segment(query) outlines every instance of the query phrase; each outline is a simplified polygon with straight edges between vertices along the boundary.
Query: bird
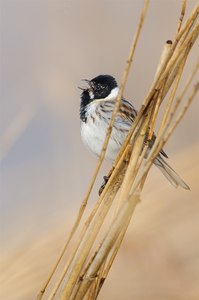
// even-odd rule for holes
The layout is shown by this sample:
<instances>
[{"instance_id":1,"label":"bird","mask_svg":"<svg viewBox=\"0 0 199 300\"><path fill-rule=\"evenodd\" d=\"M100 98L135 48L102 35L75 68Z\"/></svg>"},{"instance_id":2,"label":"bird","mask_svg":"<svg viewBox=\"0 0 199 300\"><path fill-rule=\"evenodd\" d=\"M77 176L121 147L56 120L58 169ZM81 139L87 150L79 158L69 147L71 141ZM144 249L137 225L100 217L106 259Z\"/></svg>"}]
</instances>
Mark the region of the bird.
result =
<instances>
[{"instance_id":1,"label":"bird","mask_svg":"<svg viewBox=\"0 0 199 300\"><path fill-rule=\"evenodd\" d=\"M82 91L80 97L80 129L82 141L93 153L99 157L102 149L107 131L111 118L119 91L119 87L114 77L110 75L99 75L90 80L84 79L87 85L86 87L79 87ZM122 96L120 106L115 118L105 155L105 159L108 161L114 162L138 113L135 107ZM167 154L162 149L152 163L158 167L163 174L175 188L176 187L180 186L185 189L189 190L189 187L165 160L168 158ZM156 137L154 133L152 139L149 145L149 150L153 145Z\"/></svg>"}]
</instances>

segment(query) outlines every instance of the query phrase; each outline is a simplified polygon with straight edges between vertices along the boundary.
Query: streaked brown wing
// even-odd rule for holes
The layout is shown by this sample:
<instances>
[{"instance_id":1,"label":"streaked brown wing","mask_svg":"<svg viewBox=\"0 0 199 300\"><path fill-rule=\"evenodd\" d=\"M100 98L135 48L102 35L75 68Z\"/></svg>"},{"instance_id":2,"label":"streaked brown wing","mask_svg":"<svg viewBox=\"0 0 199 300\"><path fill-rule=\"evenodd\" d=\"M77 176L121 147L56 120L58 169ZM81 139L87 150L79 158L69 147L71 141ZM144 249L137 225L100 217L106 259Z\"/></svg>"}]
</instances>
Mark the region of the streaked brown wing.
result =
<instances>
[{"instance_id":1,"label":"streaked brown wing","mask_svg":"<svg viewBox=\"0 0 199 300\"><path fill-rule=\"evenodd\" d=\"M137 111L136 110L131 103L130 103L126 100L122 99L121 105L118 113L123 120L128 119L129 121L133 123L134 122L137 115Z\"/></svg>"},{"instance_id":2,"label":"streaked brown wing","mask_svg":"<svg viewBox=\"0 0 199 300\"><path fill-rule=\"evenodd\" d=\"M118 113L120 117L124 120L127 120L133 123L134 122L137 115L137 111L133 106L133 105L126 100L124 99L122 99L122 102ZM155 141L156 137L154 133L153 134L152 138L149 144L149 148L151 148L153 145ZM163 149L160 152L165 158L169 158ZM147 138L146 139L147 141Z\"/></svg>"}]
</instances>

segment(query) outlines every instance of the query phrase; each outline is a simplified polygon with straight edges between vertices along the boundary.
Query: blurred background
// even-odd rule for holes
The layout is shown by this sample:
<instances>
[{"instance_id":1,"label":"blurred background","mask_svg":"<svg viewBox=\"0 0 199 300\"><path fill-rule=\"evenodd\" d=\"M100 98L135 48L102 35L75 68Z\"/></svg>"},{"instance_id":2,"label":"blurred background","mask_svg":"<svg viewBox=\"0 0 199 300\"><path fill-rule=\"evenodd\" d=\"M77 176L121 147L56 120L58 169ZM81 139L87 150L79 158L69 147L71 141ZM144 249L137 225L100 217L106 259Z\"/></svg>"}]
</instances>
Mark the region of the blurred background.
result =
<instances>
[{"instance_id":1,"label":"blurred background","mask_svg":"<svg viewBox=\"0 0 199 300\"><path fill-rule=\"evenodd\" d=\"M143 1L133 0L80 1L60 0L1 0L1 46L0 59L1 63L0 138L0 199L1 203L0 218L0 247L1 253L0 300L29 300L34 299L60 251L77 213L78 208L84 196L97 161L95 156L88 151L81 142L79 130L79 97L82 78L91 79L99 74L112 74L120 82L131 43L138 21ZM199 105L196 99L164 149L170 157L170 163L191 187L191 192L173 188L154 167L146 183L141 203L137 208L122 247L101 293L98 299L133 299L140 300L151 299L156 300L167 299L194 300L199 299L199 265L198 168ZM125 97L132 100L136 107L140 107L153 80L154 75L164 43L174 35L181 8L181 1L171 0L151 0L125 92ZM182 86L191 71L198 56L198 43L193 48L185 69ZM111 166L105 162L93 191L89 205L94 204L102 177ZM189 0L186 12L186 17L198 1Z\"/></svg>"}]
</instances>

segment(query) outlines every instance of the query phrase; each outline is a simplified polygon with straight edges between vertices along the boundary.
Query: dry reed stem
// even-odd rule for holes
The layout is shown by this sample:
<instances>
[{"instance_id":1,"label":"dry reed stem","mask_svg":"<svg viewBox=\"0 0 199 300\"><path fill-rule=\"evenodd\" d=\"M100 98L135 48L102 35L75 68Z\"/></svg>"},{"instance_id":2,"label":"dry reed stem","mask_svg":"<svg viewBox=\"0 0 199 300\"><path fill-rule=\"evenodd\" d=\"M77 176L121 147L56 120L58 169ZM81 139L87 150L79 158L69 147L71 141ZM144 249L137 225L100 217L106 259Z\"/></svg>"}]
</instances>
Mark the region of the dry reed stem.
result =
<instances>
[{"instance_id":1,"label":"dry reed stem","mask_svg":"<svg viewBox=\"0 0 199 300\"><path fill-rule=\"evenodd\" d=\"M199 5L196 5L187 21L184 26L176 37L176 47L180 47L182 43L184 43L185 40L192 29L194 25L194 24L197 20L199 13Z\"/></svg>"},{"instance_id":2,"label":"dry reed stem","mask_svg":"<svg viewBox=\"0 0 199 300\"><path fill-rule=\"evenodd\" d=\"M181 78L184 67L188 56L189 51L186 51L183 58L180 65L179 63L178 66L178 71L176 74L176 76L173 76L173 88L172 88L168 103L167 104L164 114L162 119L161 124L159 128L157 136L159 136L161 135L161 131L164 127L168 118L169 113L171 109L172 103L173 105L174 98L176 94L177 89ZM171 119L170 120L171 122Z\"/></svg>"},{"instance_id":3,"label":"dry reed stem","mask_svg":"<svg viewBox=\"0 0 199 300\"><path fill-rule=\"evenodd\" d=\"M83 287L84 286L80 287L80 293L79 291L76 297L76 299L78 299L78 295L80 295L80 299L79 297L80 300L82 296L81 292L83 288L84 291ZM86 285L85 284L85 286L86 286Z\"/></svg>"},{"instance_id":4,"label":"dry reed stem","mask_svg":"<svg viewBox=\"0 0 199 300\"><path fill-rule=\"evenodd\" d=\"M188 108L189 102L187 104L180 115L179 119L178 117L177 119L175 125L176 123L176 127L179 121L180 121L186 110ZM81 297L83 292L82 293L80 292L84 290L83 286L82 289L80 286L80 289L78 293L76 298L74 299L81 299L79 298L77 297ZM146 178L146 172L142 178L141 179L141 183L140 181L141 186L141 190L142 189L144 182ZM176 91L178 84L179 80L177 78L175 86L174 87L173 91L174 91ZM180 69L183 69L185 63L186 57L185 58L183 63L182 61L182 65ZM196 88L195 91L192 95L192 97L194 97L196 92ZM178 74L178 78L180 78L181 74L176 73ZM174 126L170 133L171 135L172 131L173 129L174 131L175 126ZM174 92L172 94L172 96L173 98L175 93ZM89 285L88 281L86 285L85 283L85 287L87 285ZM170 135L167 135L167 139L168 139ZM122 185L123 187L124 183L124 181ZM129 175L128 179L130 177ZM127 176L126 174L125 177ZM191 49L187 49L189 50ZM190 51L186 51L188 52ZM173 78L175 78L174 76ZM145 132L146 134L146 131ZM132 156L133 158L133 155ZM135 162L135 159L134 160ZM128 170L127 171L128 173ZM132 170L131 171L132 173ZM78 296L79 295L81 296Z\"/></svg>"},{"instance_id":5,"label":"dry reed stem","mask_svg":"<svg viewBox=\"0 0 199 300\"><path fill-rule=\"evenodd\" d=\"M164 72L159 84L157 85L157 89L161 88L162 83L165 78L170 74L171 70L173 71L172 72L169 79L168 78L167 83L165 86L165 91L164 89L165 96L169 89L174 79L175 78L179 68L179 66L183 59L184 59L185 51L187 52L188 50L187 56L192 47L199 34L199 24L197 25L196 25L189 37L188 37L180 47L176 48L176 50L170 60ZM173 67L176 63L176 67L172 70Z\"/></svg>"},{"instance_id":6,"label":"dry reed stem","mask_svg":"<svg viewBox=\"0 0 199 300\"><path fill-rule=\"evenodd\" d=\"M146 160L144 169L143 170L138 181L133 189L131 193L133 195L137 189L143 178L149 170L153 162L153 161L165 144L169 138L176 127L179 123L186 112L188 108L195 96L198 91L199 87L199 83L197 83L193 89L193 90L190 96L186 102L182 109L179 113L176 119L173 124L169 127L169 125L168 123L161 134L161 138L157 138L157 142L155 142L154 146ZM173 111L170 113L173 114Z\"/></svg>"},{"instance_id":7,"label":"dry reed stem","mask_svg":"<svg viewBox=\"0 0 199 300\"><path fill-rule=\"evenodd\" d=\"M167 123L170 123L172 119L173 116L177 110L178 107L181 101L185 95L185 94L190 86L193 80L193 79L198 71L199 69L199 59L198 61L194 67L191 74L190 75L185 84L183 89L180 94L176 99L176 103L175 101L173 110L168 117Z\"/></svg>"},{"instance_id":8,"label":"dry reed stem","mask_svg":"<svg viewBox=\"0 0 199 300\"><path fill-rule=\"evenodd\" d=\"M103 205L100 205L90 224L89 224L83 237L81 238L79 246L71 263L65 278L66 280L70 277L70 281L67 282L70 288L71 289L72 289L78 277L82 267L84 264L86 259L99 231L108 212L115 196L121 184L121 181L124 175L123 173L119 172L118 171L115 177L116 179L115 184L112 185L112 190L107 190L106 194L104 196L103 201ZM69 292L68 291L67 289L66 292L63 298L64 299L68 299L68 298L70 294L66 294Z\"/></svg>"},{"instance_id":9,"label":"dry reed stem","mask_svg":"<svg viewBox=\"0 0 199 300\"><path fill-rule=\"evenodd\" d=\"M173 126L168 133L168 137L169 137L175 128L182 118L187 109L188 108L196 93L198 88L199 88L198 86L199 84L197 85L196 85L190 97L185 105L183 109L176 120L175 124ZM126 227L122 233L121 238L117 241L118 243L114 249L113 255L112 255L107 268L107 272L109 271L114 259L119 248L118 248L121 243L127 228ZM142 177L141 186L139 190L140 191L142 190L144 183L147 174L146 174ZM107 274L103 276L104 281L108 273L105 273ZM132 195L133 197L133 194Z\"/></svg>"},{"instance_id":10,"label":"dry reed stem","mask_svg":"<svg viewBox=\"0 0 199 300\"><path fill-rule=\"evenodd\" d=\"M145 14L146 14L146 12L148 1L145 1L145 3L143 11L141 15L141 17L139 25L134 39L130 53L129 58L127 62L127 63L123 78L123 82L125 83L126 81L130 66L132 59L133 53L134 55L135 48L139 34L141 29ZM123 92L124 88L124 84L122 84L120 88L121 92L121 95L119 92L119 94L120 99ZM89 235L90 237L90 234Z\"/></svg>"},{"instance_id":11,"label":"dry reed stem","mask_svg":"<svg viewBox=\"0 0 199 300\"><path fill-rule=\"evenodd\" d=\"M154 102L155 106L154 104L154 112L153 110L152 115L151 117L149 130L148 137L147 137L149 142L153 137L155 125L156 120L159 109L162 101L163 95L163 89L161 89L157 98L156 102Z\"/></svg>"},{"instance_id":12,"label":"dry reed stem","mask_svg":"<svg viewBox=\"0 0 199 300\"><path fill-rule=\"evenodd\" d=\"M98 295L105 281L106 277L107 277L111 267L117 254L122 242L128 227L129 223L131 219L130 217L129 222L126 222L126 224L124 224L122 230L117 239L114 245L113 246L112 252L109 258L108 262L105 266L105 268L103 271L102 275L97 277L97 279L99 282L98 286L96 290L96 294Z\"/></svg>"},{"instance_id":13,"label":"dry reed stem","mask_svg":"<svg viewBox=\"0 0 199 300\"><path fill-rule=\"evenodd\" d=\"M110 199L114 197L117 192L122 181L124 176L127 165L126 164L126 158L124 164L124 158L128 149L127 148L113 172L103 192L98 200L95 205L90 215L85 223L85 225L79 237L79 241L76 246L63 271L48 300L53 299L53 298L63 279L68 269L68 267L73 259L78 248L80 244L80 242L84 235L88 227L96 213L97 210L102 201L104 201L104 195L109 196Z\"/></svg>"},{"instance_id":14,"label":"dry reed stem","mask_svg":"<svg viewBox=\"0 0 199 300\"><path fill-rule=\"evenodd\" d=\"M80 292L79 292L78 293L77 296L79 293L80 293L80 297L79 295L80 298L78 298L78 296L75 297L77 298L74 298L75 299L81 299L82 295L83 292L81 292L83 290L81 289L85 290L82 288L80 288ZM86 286L85 284L85 289L86 287L87 286L89 285L88 281ZM103 281L105 279L104 275L103 277ZM112 261L111 259L111 265L112 263L113 259ZM114 255L112 258L115 257ZM143 182L142 185L143 187ZM111 227L112 229L112 224ZM110 265L109 268L110 270ZM71 298L72 300L73 298ZM187 106L188 108L188 105ZM145 181L145 178L144 179ZM117 237L117 234L116 235ZM120 242L121 244L121 241ZM117 253L117 250L116 251Z\"/></svg>"},{"instance_id":15,"label":"dry reed stem","mask_svg":"<svg viewBox=\"0 0 199 300\"><path fill-rule=\"evenodd\" d=\"M164 140L163 138L164 145L173 132L183 117L187 110L197 93L199 89L199 82L197 82L194 87L191 94L185 104L181 111L179 113L173 125L171 126L170 127L165 135Z\"/></svg>"},{"instance_id":16,"label":"dry reed stem","mask_svg":"<svg viewBox=\"0 0 199 300\"><path fill-rule=\"evenodd\" d=\"M96 294L98 295L103 283L106 278L116 255L118 250L119 250L119 245L120 245L122 241L126 231L128 227L128 224L126 224L126 225L123 229L122 233L119 236L117 240L117 241L113 247L113 253L109 259L107 264L102 265L100 269L100 274L97 275L96 280L98 283L96 287ZM112 220L114 220L121 206L121 200L120 203L116 200L115 206L116 206L113 217L114 219ZM146 153L147 149L147 147L145 147L140 157L139 158L139 163L140 165ZM82 275L82 278L86 272L87 268L86 269ZM99 247L100 248L102 243L102 241ZM105 266L106 268L104 272L104 270ZM89 298L92 299L94 298ZM98 250L97 251L98 253Z\"/></svg>"},{"instance_id":17,"label":"dry reed stem","mask_svg":"<svg viewBox=\"0 0 199 300\"><path fill-rule=\"evenodd\" d=\"M170 52L168 51L167 55L164 56L164 60L158 67L159 71L157 72L156 73L154 80L141 108L134 123L133 124L124 143L121 148L121 150L113 166L117 165L118 162L132 135L143 114L143 113L150 101L156 89L156 87L161 78L165 71L165 69L173 53L177 46L179 41L183 35L183 34L188 33L191 29L198 16L199 12L199 6L197 5L193 10L187 20L185 24L182 28L181 30L176 37L176 39L173 43L170 48ZM170 64L170 67L166 75L164 75L163 79L165 80L169 73L170 69L174 65ZM171 84L170 82L167 87L165 89L164 94L166 95ZM171 79L172 81L172 76Z\"/></svg>"},{"instance_id":18,"label":"dry reed stem","mask_svg":"<svg viewBox=\"0 0 199 300\"><path fill-rule=\"evenodd\" d=\"M115 244L111 255L102 275L100 279L99 286L97 292L98 295L107 277L112 265L120 247L126 232L127 228L128 228L128 224L126 224L126 225L123 229L118 238L118 239Z\"/></svg>"},{"instance_id":19,"label":"dry reed stem","mask_svg":"<svg viewBox=\"0 0 199 300\"><path fill-rule=\"evenodd\" d=\"M142 127L141 127L135 142L133 146L133 150L132 151L130 160L129 165L126 172L120 191L119 201L119 208L121 205L121 201L124 201L128 196L132 186L132 184L135 178L136 174L136 168L138 160L140 156L145 139L149 126L149 123L150 113L143 121Z\"/></svg>"},{"instance_id":20,"label":"dry reed stem","mask_svg":"<svg viewBox=\"0 0 199 300\"><path fill-rule=\"evenodd\" d=\"M182 5L181 12L177 27L176 34L176 36L179 32L181 28L185 13L186 9L187 2L186 0L182 0Z\"/></svg>"},{"instance_id":21,"label":"dry reed stem","mask_svg":"<svg viewBox=\"0 0 199 300\"><path fill-rule=\"evenodd\" d=\"M112 255L108 265L107 270L107 271L111 269L110 268L113 262L115 256L119 248L118 249L118 245L122 244L121 243L123 238L126 231L126 230L124 230L122 236L121 234L121 239L118 240L118 243L115 249L114 249L115 251L113 253L113 257ZM141 182L140 192L142 189L143 185L146 178L146 176L141 180L144 182ZM105 276L103 276L103 281L104 281L107 275L107 272ZM145 155L143 155L142 160L144 156ZM145 151L147 148L146 146L146 148ZM127 229L127 227L125 228ZM101 286L100 287L101 289Z\"/></svg>"},{"instance_id":22,"label":"dry reed stem","mask_svg":"<svg viewBox=\"0 0 199 300\"><path fill-rule=\"evenodd\" d=\"M170 58L171 54L171 50L172 44L173 44L171 40L168 40L164 46L163 51L161 55L159 63L155 74L154 81L156 81L159 76L160 76L163 69L163 66L167 63L169 58Z\"/></svg>"},{"instance_id":23,"label":"dry reed stem","mask_svg":"<svg viewBox=\"0 0 199 300\"><path fill-rule=\"evenodd\" d=\"M107 256L118 236L121 232L125 225L126 224L128 224L135 208L140 199L139 195L134 195L133 197L129 198L129 200L125 202L125 204L120 212L111 225L108 233L107 234L105 239L95 258L91 264L84 279L80 288L74 298L70 300L76 299L74 300L82 300L88 288L92 282L93 278L95 278L96 274L100 267L103 261Z\"/></svg>"},{"instance_id":24,"label":"dry reed stem","mask_svg":"<svg viewBox=\"0 0 199 300\"><path fill-rule=\"evenodd\" d=\"M82 246L82 240L88 230L88 234L89 236L89 231L90 226L92 232L91 222L95 216L97 219L101 213L101 210L99 210L101 202L106 203L106 210L104 210L104 208L102 213L104 217L104 219L106 215L119 188L121 184L125 171L125 164L122 164L122 160L121 162L121 167L116 168L113 173L98 201L94 208L94 211L91 212L91 214L85 224L81 233L80 234L78 241L73 252L71 256L68 260L64 269L49 298L49 299L53 299L62 281L68 270L69 266L72 262L74 259L76 254L80 247L84 247L85 245L84 243ZM93 238L91 239L95 239L95 235L91 237ZM99 223L100 227L103 222L103 219L100 225ZM89 248L88 251L89 253Z\"/></svg>"},{"instance_id":25,"label":"dry reed stem","mask_svg":"<svg viewBox=\"0 0 199 300\"><path fill-rule=\"evenodd\" d=\"M102 163L104 159L109 140L116 115L119 108L122 96L126 83L135 51L137 43L143 24L148 6L149 1L145 0L143 8L141 14L139 23L133 40L129 55L127 61L125 69L122 77L122 81L119 90L115 105L106 135L105 139L100 156L98 160L98 163L93 176L84 200L85 205L86 205L97 176Z\"/></svg>"},{"instance_id":26,"label":"dry reed stem","mask_svg":"<svg viewBox=\"0 0 199 300\"><path fill-rule=\"evenodd\" d=\"M87 300L93 299L97 299L97 297L101 288L102 284L101 286L101 282L103 281L103 275L104 269L106 265L106 260L107 260L105 257L104 261L99 270L97 276L94 287L95 295L94 293L94 298L90 298Z\"/></svg>"},{"instance_id":27,"label":"dry reed stem","mask_svg":"<svg viewBox=\"0 0 199 300\"><path fill-rule=\"evenodd\" d=\"M191 75L187 81L187 82L184 87L184 88L181 93L177 98L174 104L173 110L171 111L169 116L168 117L167 122L164 122L164 124L163 124L161 123L159 132L158 133L157 138L157 142L160 135L161 137L166 130L167 130L173 119L178 107L182 100L191 83L199 68L199 61L194 68L191 74ZM185 57L185 62L187 58L188 57ZM164 115L163 117L163 121L164 121ZM163 130L163 125L164 125L164 129ZM176 84L178 85L178 81ZM155 148L155 143L154 146ZM165 131L163 132L161 131Z\"/></svg>"},{"instance_id":28,"label":"dry reed stem","mask_svg":"<svg viewBox=\"0 0 199 300\"><path fill-rule=\"evenodd\" d=\"M93 210L83 228L73 252L63 271L49 299L53 299L64 277L66 283L61 298L62 300L71 299L82 299L87 294L87 299L95 299L99 292L114 260L124 236L136 205L139 202L134 200L142 190L148 172L154 159L162 148L184 115L188 107L196 94L198 87L198 83L195 87L188 100L172 124L170 123L173 119L177 109L190 83L197 71L196 67L194 71L179 97L174 101L176 92L187 57L199 33L199 26L196 22L199 10L197 6L193 11L183 27L182 22L186 4L183 0L181 14L176 33L176 38L174 42L165 53L160 61L155 77L154 81L141 109L116 160L112 174L104 190L98 200ZM74 234L80 221L84 211L98 171L104 158L105 153L115 116L117 112L126 81L138 37L141 29L148 4L146 0L144 7L132 46L123 77L114 111L100 158L96 169L87 193L84 199L74 226L69 237L69 242ZM163 118L162 129L158 131L158 135L154 144L148 156L143 170L140 173L140 167L147 151L147 146L143 146L150 127L149 138L151 138L157 115L160 105L172 84L173 86L165 115ZM114 200L116 203L118 212L110 223L109 230L102 239L100 246L85 267L85 263L95 240L110 208ZM132 151L129 164L125 163L125 156L129 151L129 146ZM120 187L120 191L116 200L115 199L117 192ZM171 111L172 102L175 105ZM138 176L138 182L134 182ZM132 208L130 204L134 203ZM64 249L63 255L67 244Z\"/></svg>"},{"instance_id":29,"label":"dry reed stem","mask_svg":"<svg viewBox=\"0 0 199 300\"><path fill-rule=\"evenodd\" d=\"M146 13L149 1L145 0L143 8L137 30L134 37L128 58L125 70L123 76L117 99L115 105L114 109L109 126L107 130L107 132L103 147L95 170L85 197L80 208L77 218L69 236L53 268L48 277L46 282L44 284L37 297L38 300L42 299L42 297L46 289L62 258L71 240L77 229L82 217L86 207L91 191L93 187L98 174L100 168L105 156L106 150L110 136L112 131L112 127L114 123L115 117L119 108L120 103L121 99L126 83L128 75L130 69L138 39L142 28Z\"/></svg>"},{"instance_id":30,"label":"dry reed stem","mask_svg":"<svg viewBox=\"0 0 199 300\"><path fill-rule=\"evenodd\" d=\"M126 231L128 227L128 225L130 221L130 217L129 220L129 222L125 224L127 225L123 225L123 228L121 233L117 239L116 243L113 246L113 252L106 266L105 272L104 273L102 279L98 276L96 275L99 282L98 287L99 285L99 290L95 292L98 294L106 277L107 276L115 257L118 251L125 234ZM147 121L148 123L147 119L143 120L145 121L142 125L140 132L140 138L143 139L141 143L142 144L139 143L139 139L136 140L141 146L141 149L148 129ZM144 150L143 150L141 155L138 154L137 156L139 163L137 163L136 168L134 171L134 177L133 179L131 175L130 177L132 181L133 181L141 163L145 156L147 150L147 146L145 146ZM117 202L116 213L118 214L120 210L122 205L122 201L121 200L124 199L120 194L120 203L118 200ZM151 109L152 113L154 110L155 104ZM149 121L150 119L150 112L148 115ZM131 156L134 157L134 155L132 152ZM117 219L117 215L115 215L115 219ZM117 233L115 233L116 238L117 237ZM111 223L111 227L113 226ZM140 146L136 147L139 148ZM144 140L143 138L144 136Z\"/></svg>"}]
</instances>

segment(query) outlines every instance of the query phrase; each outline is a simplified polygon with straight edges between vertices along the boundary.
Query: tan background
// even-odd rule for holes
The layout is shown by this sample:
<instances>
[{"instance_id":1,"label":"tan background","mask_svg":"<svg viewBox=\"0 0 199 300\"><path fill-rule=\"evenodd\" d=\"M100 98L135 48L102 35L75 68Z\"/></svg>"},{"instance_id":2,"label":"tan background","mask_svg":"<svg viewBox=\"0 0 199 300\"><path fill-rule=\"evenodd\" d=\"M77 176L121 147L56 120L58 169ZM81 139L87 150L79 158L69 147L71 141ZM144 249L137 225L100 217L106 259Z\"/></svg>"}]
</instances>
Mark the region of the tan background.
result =
<instances>
[{"instance_id":1,"label":"tan background","mask_svg":"<svg viewBox=\"0 0 199 300\"><path fill-rule=\"evenodd\" d=\"M75 217L79 205L84 195L96 163L96 158L86 150L80 139L79 128L79 87L82 78L91 78L101 73L112 74L120 81L131 42L139 17L142 1L107 1L1 0L1 104L0 137L1 183L0 195L1 203L0 221L1 235L1 254L0 299L7 300L25 300L34 299L37 292L64 243L64 239ZM107 299L166 300L199 300L199 266L198 169L198 126L199 108L196 99L165 148L170 158L170 162L191 187L191 192L173 189L155 167L151 172L142 197L143 201L138 207L124 243L99 299ZM151 84L164 42L173 37L181 6L181 1L173 0L153 0L150 5L142 34L138 46L125 94L139 108ZM193 49L187 64L184 79L189 74L198 55L198 43ZM91 205L96 199L97 190L102 176L111 165L105 163L91 198ZM187 14L197 1L188 1Z\"/></svg>"}]
</instances>

